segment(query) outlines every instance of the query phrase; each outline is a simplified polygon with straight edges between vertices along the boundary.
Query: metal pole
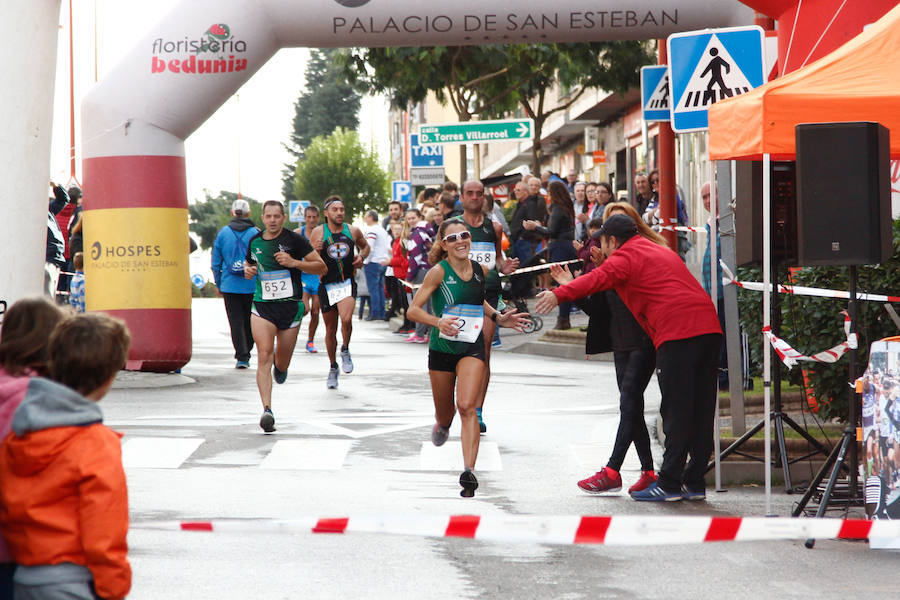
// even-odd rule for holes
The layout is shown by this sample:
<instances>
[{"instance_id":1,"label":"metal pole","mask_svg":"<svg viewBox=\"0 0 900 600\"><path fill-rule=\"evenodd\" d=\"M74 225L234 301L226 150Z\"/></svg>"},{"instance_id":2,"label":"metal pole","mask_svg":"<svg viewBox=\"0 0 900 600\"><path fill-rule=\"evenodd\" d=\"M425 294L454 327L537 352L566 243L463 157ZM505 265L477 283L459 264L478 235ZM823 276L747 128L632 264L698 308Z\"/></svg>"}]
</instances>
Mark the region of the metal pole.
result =
<instances>
[{"instance_id":1,"label":"metal pole","mask_svg":"<svg viewBox=\"0 0 900 600\"><path fill-rule=\"evenodd\" d=\"M857 366L858 351L856 343L849 350L849 375L851 388L849 396L848 427L853 430L854 436L849 446L849 461L850 498L854 500L857 496L858 474L857 439L856 433L857 429L857 406L858 396L856 392ZM850 320L850 332L853 336L857 331L857 286L858 274L856 265L849 265L849 296L848 313Z\"/></svg>"},{"instance_id":2,"label":"metal pole","mask_svg":"<svg viewBox=\"0 0 900 600\"><path fill-rule=\"evenodd\" d=\"M660 178L658 190L659 198L660 222L664 225L677 225L676 200L675 138L670 122L665 121L658 124L658 141ZM658 40L658 64L663 65L667 64L667 57L666 40ZM677 232L664 230L662 234L671 248L677 252ZM634 177L629 177L630 183Z\"/></svg>"},{"instance_id":3,"label":"metal pole","mask_svg":"<svg viewBox=\"0 0 900 600\"><path fill-rule=\"evenodd\" d=\"M710 295L715 311L718 312L717 292L722 281L718 281L718 257L716 239L717 241L717 217L718 213L717 194L717 184L714 164L708 153L707 157L710 188L710 215L709 219L710 229L707 242L710 249ZM716 397L714 423L715 486L717 492L722 490L721 479L719 399L718 386L718 379L715 381ZM707 140L707 150L709 150L709 145Z\"/></svg>"},{"instance_id":4,"label":"metal pole","mask_svg":"<svg viewBox=\"0 0 900 600\"><path fill-rule=\"evenodd\" d=\"M72 0L69 0L69 65L70 87L70 155L70 176L75 179L76 173L75 134L75 112L74 89L74 40L73 11Z\"/></svg>"},{"instance_id":5,"label":"metal pole","mask_svg":"<svg viewBox=\"0 0 900 600\"><path fill-rule=\"evenodd\" d=\"M764 329L770 327L771 323L771 207L770 156L767 152L763 157L762 171L763 203L762 209L763 231L763 324ZM763 348L764 370L763 376L764 394L764 435L765 503L766 515L771 515L771 433L770 429L771 375L771 348L767 339L763 335Z\"/></svg>"}]
</instances>

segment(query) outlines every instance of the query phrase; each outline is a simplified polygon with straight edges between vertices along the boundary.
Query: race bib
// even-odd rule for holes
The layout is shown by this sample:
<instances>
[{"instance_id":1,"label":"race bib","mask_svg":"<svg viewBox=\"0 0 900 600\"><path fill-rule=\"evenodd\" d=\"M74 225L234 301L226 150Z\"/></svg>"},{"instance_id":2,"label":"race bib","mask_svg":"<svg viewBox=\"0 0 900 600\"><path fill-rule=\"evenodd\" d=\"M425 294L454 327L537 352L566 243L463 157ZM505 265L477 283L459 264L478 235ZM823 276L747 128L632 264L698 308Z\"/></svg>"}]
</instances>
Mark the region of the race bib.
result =
<instances>
[{"instance_id":1,"label":"race bib","mask_svg":"<svg viewBox=\"0 0 900 600\"><path fill-rule=\"evenodd\" d=\"M469 258L485 266L490 270L494 269L496 264L496 248L494 243L490 242L472 242L469 254Z\"/></svg>"},{"instance_id":2,"label":"race bib","mask_svg":"<svg viewBox=\"0 0 900 600\"><path fill-rule=\"evenodd\" d=\"M335 306L339 301L352 295L351 279L347 279L341 282L330 283L325 285L329 303L331 306Z\"/></svg>"},{"instance_id":3,"label":"race bib","mask_svg":"<svg viewBox=\"0 0 900 600\"><path fill-rule=\"evenodd\" d=\"M262 300L275 300L289 298L293 297L293 286L290 274L288 270L279 270L259 273L261 284Z\"/></svg>"},{"instance_id":4,"label":"race bib","mask_svg":"<svg viewBox=\"0 0 900 600\"><path fill-rule=\"evenodd\" d=\"M446 336L441 332L439 337L443 339L468 343L474 343L477 339L482 330L484 317L484 310L483 305L479 306L473 305L462 304L446 307L443 310L442 317L457 317L456 326L460 332L454 337Z\"/></svg>"}]
</instances>

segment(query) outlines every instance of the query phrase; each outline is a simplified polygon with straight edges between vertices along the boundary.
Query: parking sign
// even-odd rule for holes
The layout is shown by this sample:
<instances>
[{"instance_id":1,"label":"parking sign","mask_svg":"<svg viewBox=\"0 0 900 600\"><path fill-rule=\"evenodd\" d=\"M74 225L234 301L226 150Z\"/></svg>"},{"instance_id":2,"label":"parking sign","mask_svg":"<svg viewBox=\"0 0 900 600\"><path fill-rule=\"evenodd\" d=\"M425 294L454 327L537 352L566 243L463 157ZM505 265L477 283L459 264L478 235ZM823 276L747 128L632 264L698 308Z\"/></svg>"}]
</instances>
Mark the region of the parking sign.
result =
<instances>
[{"instance_id":1,"label":"parking sign","mask_svg":"<svg viewBox=\"0 0 900 600\"><path fill-rule=\"evenodd\" d=\"M413 189L410 181L404 181L392 181L392 201L404 203L408 205L412 205L413 197Z\"/></svg>"}]
</instances>

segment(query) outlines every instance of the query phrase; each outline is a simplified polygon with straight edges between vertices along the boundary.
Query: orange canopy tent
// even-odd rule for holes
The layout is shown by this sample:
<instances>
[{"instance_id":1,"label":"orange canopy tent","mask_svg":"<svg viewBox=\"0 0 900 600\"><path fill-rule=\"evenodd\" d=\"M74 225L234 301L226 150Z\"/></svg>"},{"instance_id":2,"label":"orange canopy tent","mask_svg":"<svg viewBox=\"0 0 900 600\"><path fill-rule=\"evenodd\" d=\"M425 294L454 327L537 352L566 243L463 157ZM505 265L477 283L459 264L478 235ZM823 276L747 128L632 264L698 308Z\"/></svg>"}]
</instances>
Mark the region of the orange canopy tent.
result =
<instances>
[{"instance_id":1,"label":"orange canopy tent","mask_svg":"<svg viewBox=\"0 0 900 600\"><path fill-rule=\"evenodd\" d=\"M865 121L879 122L891 131L891 158L900 158L900 34L900 6L897 6L863 32L833 52L813 63L745 94L714 104L709 111L709 154L711 160L758 159L769 153L773 160L789 160L795 157L795 125L802 123Z\"/></svg>"}]
</instances>

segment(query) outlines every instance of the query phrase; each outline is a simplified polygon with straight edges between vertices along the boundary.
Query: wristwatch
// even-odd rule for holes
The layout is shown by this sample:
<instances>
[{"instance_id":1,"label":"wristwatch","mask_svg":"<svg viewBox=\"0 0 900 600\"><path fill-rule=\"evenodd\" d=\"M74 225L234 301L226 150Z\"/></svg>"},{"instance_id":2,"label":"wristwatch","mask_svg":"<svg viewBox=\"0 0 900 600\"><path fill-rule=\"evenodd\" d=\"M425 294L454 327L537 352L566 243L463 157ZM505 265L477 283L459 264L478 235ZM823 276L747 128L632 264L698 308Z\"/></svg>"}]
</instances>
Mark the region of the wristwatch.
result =
<instances>
[{"instance_id":1,"label":"wristwatch","mask_svg":"<svg viewBox=\"0 0 900 600\"><path fill-rule=\"evenodd\" d=\"M491 320L496 323L498 320L499 311L494 310L496 311L490 316Z\"/></svg>"}]
</instances>

